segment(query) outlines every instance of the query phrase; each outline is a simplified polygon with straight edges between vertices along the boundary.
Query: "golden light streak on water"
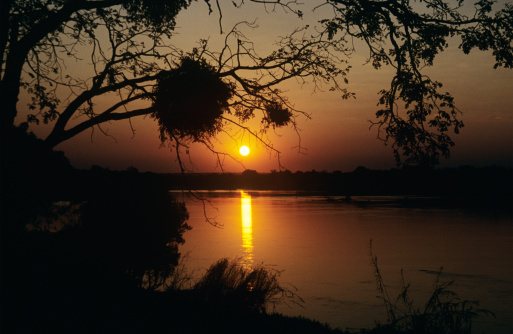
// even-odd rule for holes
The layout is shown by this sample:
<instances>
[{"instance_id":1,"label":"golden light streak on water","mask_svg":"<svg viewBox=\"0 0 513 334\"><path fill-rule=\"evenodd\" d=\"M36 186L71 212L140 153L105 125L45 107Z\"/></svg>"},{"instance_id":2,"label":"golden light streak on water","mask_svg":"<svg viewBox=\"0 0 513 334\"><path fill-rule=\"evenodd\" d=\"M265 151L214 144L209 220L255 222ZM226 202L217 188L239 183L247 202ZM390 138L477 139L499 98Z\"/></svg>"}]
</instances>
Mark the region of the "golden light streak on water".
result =
<instances>
[{"instance_id":1,"label":"golden light streak on water","mask_svg":"<svg viewBox=\"0 0 513 334\"><path fill-rule=\"evenodd\" d=\"M241 203L242 225L242 240L243 260L246 267L248 268L252 265L253 261L253 239L252 218L252 214L251 197L247 192L241 191Z\"/></svg>"}]
</instances>

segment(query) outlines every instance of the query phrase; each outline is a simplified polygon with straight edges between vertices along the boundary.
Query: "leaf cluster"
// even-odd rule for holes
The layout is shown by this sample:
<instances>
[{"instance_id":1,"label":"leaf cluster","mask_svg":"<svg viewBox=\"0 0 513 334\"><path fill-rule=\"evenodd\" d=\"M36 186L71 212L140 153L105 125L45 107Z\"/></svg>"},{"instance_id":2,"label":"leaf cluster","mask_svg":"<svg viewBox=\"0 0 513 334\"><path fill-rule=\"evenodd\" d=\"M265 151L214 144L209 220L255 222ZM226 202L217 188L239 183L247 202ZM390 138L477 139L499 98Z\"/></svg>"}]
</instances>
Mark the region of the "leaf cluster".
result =
<instances>
[{"instance_id":1,"label":"leaf cluster","mask_svg":"<svg viewBox=\"0 0 513 334\"><path fill-rule=\"evenodd\" d=\"M264 122L275 127L281 127L286 125L290 122L293 115L289 109L285 107L281 103L274 101L266 104L265 110L267 115L264 119L263 117L263 122Z\"/></svg>"},{"instance_id":2,"label":"leaf cluster","mask_svg":"<svg viewBox=\"0 0 513 334\"><path fill-rule=\"evenodd\" d=\"M222 80L214 67L208 64L203 60L196 60L189 57L184 57L176 68L160 73L153 94L153 106L156 110L152 115L158 122L162 141L175 138L184 139L190 138L194 141L199 141L217 134L222 129L222 115L229 109L229 101L233 95L233 85Z\"/></svg>"},{"instance_id":3,"label":"leaf cluster","mask_svg":"<svg viewBox=\"0 0 513 334\"><path fill-rule=\"evenodd\" d=\"M106 181L101 191L94 191L94 196L81 206L80 224L65 232L70 235L69 238L90 257L100 259L107 265L115 268L119 271L125 273L144 288L155 289L165 284L167 279L172 275L179 259L178 245L184 242L182 234L190 228L187 224L188 214L184 204L174 200L165 189L156 189L154 184L146 184L142 181L128 179L125 184L119 184ZM99 175L95 181L100 181L105 175Z\"/></svg>"},{"instance_id":4,"label":"leaf cluster","mask_svg":"<svg viewBox=\"0 0 513 334\"><path fill-rule=\"evenodd\" d=\"M392 147L398 164L432 166L438 164L441 156L448 159L450 150L454 144L448 134L449 130L457 134L463 125L459 118L460 113L455 106L453 97L448 93L440 90L443 85L423 73L425 67L433 66L436 56L445 50L454 39L458 37L462 40L458 46L467 54L474 48L492 51L496 61L495 67L501 66L513 68L513 49L512 8L511 4L506 4L505 8L492 15L494 1L483 0L474 4L474 15L470 17L462 14L464 1L460 0L456 4L443 0L401 1L353 0L328 0L335 13L333 18L321 21L329 38L349 42L355 39L363 40L369 48L369 61L377 70L384 65L394 67L395 73L388 88L381 90L378 105L382 107L376 113L377 121L371 123L378 127L378 138L387 143L392 142Z\"/></svg>"}]
</instances>

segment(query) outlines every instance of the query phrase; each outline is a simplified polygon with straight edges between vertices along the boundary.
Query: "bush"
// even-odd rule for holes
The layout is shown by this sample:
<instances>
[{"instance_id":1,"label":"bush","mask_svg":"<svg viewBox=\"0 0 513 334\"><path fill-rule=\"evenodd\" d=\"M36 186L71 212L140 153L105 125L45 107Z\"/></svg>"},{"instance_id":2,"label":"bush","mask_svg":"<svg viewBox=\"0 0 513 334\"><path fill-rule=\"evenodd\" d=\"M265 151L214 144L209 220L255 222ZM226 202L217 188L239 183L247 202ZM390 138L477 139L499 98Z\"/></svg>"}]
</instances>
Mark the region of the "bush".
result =
<instances>
[{"instance_id":1,"label":"bush","mask_svg":"<svg viewBox=\"0 0 513 334\"><path fill-rule=\"evenodd\" d=\"M274 306L278 303L285 301L290 301L296 303L302 303L303 301L295 292L290 289L282 287L278 281L279 272L265 267L261 264L252 269L245 269L241 263L240 259L230 260L225 258L218 261L211 266L206 273L194 286L195 295L201 302L228 310L241 312L254 311L265 313L270 305Z\"/></svg>"}]
</instances>

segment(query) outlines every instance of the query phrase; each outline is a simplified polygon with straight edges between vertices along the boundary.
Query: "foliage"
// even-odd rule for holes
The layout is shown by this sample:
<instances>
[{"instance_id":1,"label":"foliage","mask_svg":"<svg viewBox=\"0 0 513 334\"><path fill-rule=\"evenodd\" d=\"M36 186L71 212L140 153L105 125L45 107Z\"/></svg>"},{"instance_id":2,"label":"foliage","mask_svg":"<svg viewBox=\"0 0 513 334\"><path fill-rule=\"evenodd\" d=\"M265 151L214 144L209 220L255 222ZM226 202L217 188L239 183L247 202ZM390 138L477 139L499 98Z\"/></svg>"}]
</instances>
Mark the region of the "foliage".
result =
<instances>
[{"instance_id":1,"label":"foliage","mask_svg":"<svg viewBox=\"0 0 513 334\"><path fill-rule=\"evenodd\" d=\"M290 122L293 115L288 108L284 107L283 105L275 101L267 103L265 109L266 113L266 117L264 117L262 121L274 127L281 127L286 125Z\"/></svg>"},{"instance_id":2,"label":"foliage","mask_svg":"<svg viewBox=\"0 0 513 334\"><path fill-rule=\"evenodd\" d=\"M503 66L507 68L513 68L513 6L507 2L504 8L492 15L492 7L495 1L481 0L474 5L472 17L462 14L467 10L473 10L464 6L464 0L453 1L435 0L411 1L341 0L328 0L327 3L334 9L334 18L322 20L330 39L349 41L354 38L365 41L370 51L368 62L378 69L384 66L393 66L395 72L389 87L380 91L379 103L381 107L376 113L377 121L371 123L378 127L378 137L386 143L391 142L397 162L403 164L430 166L438 164L440 156L447 158L454 143L448 134L452 130L456 135L464 125L459 118L461 112L455 107L454 99L449 93L440 91L442 84L432 79L424 73L424 68L432 66L437 55L445 50L456 37L462 38L459 47L467 54L474 48L482 50L492 50L496 63L494 67Z\"/></svg>"},{"instance_id":3,"label":"foliage","mask_svg":"<svg viewBox=\"0 0 513 334\"><path fill-rule=\"evenodd\" d=\"M167 279L173 274L179 258L178 245L184 242L182 234L190 228L186 223L188 214L184 204L176 202L166 190L144 180L139 182L135 179L119 184L114 183L112 188L108 187L93 195L83 206L80 218L81 224L71 232L71 238L75 237L78 244L92 257L100 259L104 262L135 279L139 285L146 288L155 289L165 284Z\"/></svg>"},{"instance_id":4,"label":"foliage","mask_svg":"<svg viewBox=\"0 0 513 334\"><path fill-rule=\"evenodd\" d=\"M279 272L265 267L261 264L251 269L244 268L239 259L229 260L225 258L218 261L211 266L203 277L195 284L194 289L196 294L200 301L218 307L240 312L247 311L256 311L265 313L269 306L284 301L289 301L297 303L303 303L302 299L290 289L282 287L278 281Z\"/></svg>"},{"instance_id":5,"label":"foliage","mask_svg":"<svg viewBox=\"0 0 513 334\"><path fill-rule=\"evenodd\" d=\"M148 71L153 62L147 62L139 57L143 54L151 54L163 36L170 35L174 28L176 14L182 9L187 7L190 1L116 0L94 1L83 0L77 1L60 0L38 1L25 1L14 0L2 2L1 10L2 20L0 39L2 79L0 86L5 107L1 115L6 127L13 124L21 85L32 95L31 109L40 111L30 115L28 120L37 122L40 117L46 122L62 119L63 126L69 120L68 115L80 109L84 114L91 113L90 106L91 98L97 95L126 88L128 83L123 83L123 71L129 70L134 76ZM80 60L82 56L80 49L87 45L91 47L91 59L94 64L93 80L74 76L68 69L68 61ZM140 36L147 36L149 44L145 51ZM100 42L105 33L111 41L107 43ZM118 86L107 88L102 86L107 81ZM64 103L65 109L59 108Z\"/></svg>"},{"instance_id":6,"label":"foliage","mask_svg":"<svg viewBox=\"0 0 513 334\"><path fill-rule=\"evenodd\" d=\"M10 132L9 142L1 142L0 163L0 219L1 237L8 239L12 233L23 233L27 224L34 224L35 220L44 215L53 218L56 207L53 203L62 200L62 193L68 193L71 186L67 178L73 178L75 172L62 152L54 151L32 133L27 133L27 129L23 127L17 127Z\"/></svg>"},{"instance_id":7,"label":"foliage","mask_svg":"<svg viewBox=\"0 0 513 334\"><path fill-rule=\"evenodd\" d=\"M234 124L262 139L259 134L244 127L243 123L263 112L263 133L269 128L289 124L293 113L299 113L276 86L293 78L300 80L311 79L315 83L326 82L337 88L336 77L345 74L333 52L337 47L336 43L323 40L322 36L305 37L305 32L300 29L280 39L277 43L278 50L263 56L257 54L251 41L244 36L241 27L252 30L256 25L243 21L226 34L224 46L218 51L211 50L206 40L200 41L199 46L188 52L181 50L172 43L176 15L189 6L190 1L121 0L41 1L34 0L30 2L16 1L2 3L2 15L9 23L2 25L2 79L0 88L5 110L0 114L6 127L12 126L19 107L20 84L32 99L29 105L28 123L50 123L52 129L45 141L52 147L88 129L97 129L103 132L102 123L151 114L158 119L163 141L170 140L177 150L188 145L189 141L200 141L217 154L209 140L228 124ZM295 0L284 4L273 1L256 1L287 9L301 16L300 10L294 10ZM80 71L73 71L74 62L84 64ZM91 66L86 66L84 57L90 60ZM202 108L211 103L212 107ZM201 80L205 85L197 85Z\"/></svg>"},{"instance_id":8,"label":"foliage","mask_svg":"<svg viewBox=\"0 0 513 334\"><path fill-rule=\"evenodd\" d=\"M157 289L160 291L171 292L175 292L188 290L192 287L193 281L193 272L189 272L187 268L186 263L188 258L188 254L180 254L180 259L179 257L178 263L174 268L172 273L166 279L164 284Z\"/></svg>"},{"instance_id":9,"label":"foliage","mask_svg":"<svg viewBox=\"0 0 513 334\"><path fill-rule=\"evenodd\" d=\"M11 134L14 141L3 153L9 153L9 159L1 159L2 191L0 229L1 315L1 332L113 332L104 327L105 323L114 328L134 330L129 324L131 318L143 318L159 309L154 305L148 312L148 304L161 301L151 293L164 285L180 286L185 280L176 266L179 258L178 245L183 242L182 234L190 227L185 223L188 216L183 203L178 203L171 198L166 184L160 182L152 175L137 173L133 170L115 173L97 168L86 171L75 171L61 152L55 152L46 144L22 128L16 128ZM158 327L149 320L143 320L144 326ZM145 332L141 327L134 332Z\"/></svg>"},{"instance_id":10,"label":"foliage","mask_svg":"<svg viewBox=\"0 0 513 334\"><path fill-rule=\"evenodd\" d=\"M338 83L347 83L346 76L350 68L346 60L354 50L353 40L363 40L371 52L368 61L376 68L392 66L395 71L389 87L381 90L374 124L378 129L378 138L391 145L398 164L433 166L443 157L448 158L453 144L450 133L458 133L463 125L453 97L442 89L442 84L425 74L425 67L433 66L437 55L445 50L454 39L461 38L459 46L465 54L474 49L491 50L498 66L513 68L512 25L513 6L508 2L502 10L495 10L493 0L480 0L472 8L462 0L453 3L441 0L403 1L359 0L327 0L323 5L332 7L334 15L321 21L322 28L299 28L275 41L276 50L261 56L242 31L256 28L255 23L241 22L225 33L224 45L213 51L207 40L201 40L195 49L188 51L180 50L173 42L176 15L189 7L191 0L77 0L2 1L0 17L1 80L0 89L3 109L0 114L2 127L12 128L16 115L22 111L18 102L21 86L29 96L29 114L25 115L28 123L50 123L52 129L45 141L52 147L88 129L97 129L103 132L102 123L153 114L159 120L162 139L171 141L177 152L191 140L204 143L209 150L220 156L209 139L232 124L256 136L270 149L277 150L262 135L270 129L287 125L296 126L296 115L308 115L297 110L278 87L292 78L300 83L313 82L315 91L321 83L328 85L329 89L341 91L344 98L354 96ZM302 17L298 1L251 0L273 9L279 6ZM218 87L211 92L193 85L196 74L209 76L209 87ZM247 128L244 123L255 117L261 118L261 128L257 131ZM190 76L183 87L177 86L175 79ZM208 97L213 107L203 112L202 104ZM75 62L85 66L79 71L70 71ZM222 17L221 5L216 1L220 22ZM210 11L214 2L206 0ZM177 110L169 110L171 101ZM97 101L110 101L107 106ZM220 95L212 100L213 92ZM233 5L244 6L242 1Z\"/></svg>"},{"instance_id":11,"label":"foliage","mask_svg":"<svg viewBox=\"0 0 513 334\"><path fill-rule=\"evenodd\" d=\"M461 300L454 291L448 289L455 281L443 282L439 282L442 274L441 268L433 284L433 292L423 308L416 307L410 295L410 284L406 283L402 269L401 272L401 278L402 288L395 300L390 297L377 263L377 257L372 254L372 241L371 239L370 250L372 265L374 267L378 293L378 298L383 301L387 314L387 324L378 324L372 333L414 333L437 334L456 334L471 333L472 320L484 314L493 315L490 311L482 309L478 309L479 301Z\"/></svg>"},{"instance_id":12,"label":"foliage","mask_svg":"<svg viewBox=\"0 0 513 334\"><path fill-rule=\"evenodd\" d=\"M217 76L217 70L203 59L196 61L189 57L181 58L179 66L169 71L161 71L153 96L155 111L152 116L158 120L161 138L163 142L171 138L191 138L196 141L204 140L217 134L222 128L222 115L228 111L230 100L232 96L233 85L225 82Z\"/></svg>"}]
</instances>

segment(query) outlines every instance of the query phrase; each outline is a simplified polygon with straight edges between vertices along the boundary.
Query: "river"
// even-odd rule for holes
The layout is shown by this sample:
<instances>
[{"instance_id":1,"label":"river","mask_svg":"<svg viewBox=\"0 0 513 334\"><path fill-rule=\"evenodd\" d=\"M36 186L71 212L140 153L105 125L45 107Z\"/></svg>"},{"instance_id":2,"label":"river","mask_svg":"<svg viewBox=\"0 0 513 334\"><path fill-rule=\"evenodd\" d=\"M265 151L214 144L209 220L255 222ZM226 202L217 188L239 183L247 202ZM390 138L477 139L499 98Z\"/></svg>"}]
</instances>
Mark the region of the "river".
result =
<instances>
[{"instance_id":1,"label":"river","mask_svg":"<svg viewBox=\"0 0 513 334\"><path fill-rule=\"evenodd\" d=\"M390 198L353 198L358 204L337 197L297 195L291 192L274 192L215 191L195 193L208 201L193 200L190 196L185 198L190 216L189 224L194 228L184 234L185 242L179 250L187 257L187 268L199 276L214 262L222 257L239 258L249 267L261 263L281 272L280 282L289 287L295 286L305 302L303 306L279 304L275 311L289 315L302 315L339 328L371 328L376 321L385 321L386 315L382 300L378 299L369 245L372 238L372 250L378 261L379 268L390 295L397 296L401 287L401 268L407 282L411 282L411 294L417 307L422 307L432 291L433 283L442 266L441 281L455 281L450 288L463 299L480 300L480 308L491 310L496 318L484 315L474 321L473 333L513 333L513 224L511 212L470 209L407 208L389 204ZM214 228L204 217L220 224Z\"/></svg>"}]
</instances>

